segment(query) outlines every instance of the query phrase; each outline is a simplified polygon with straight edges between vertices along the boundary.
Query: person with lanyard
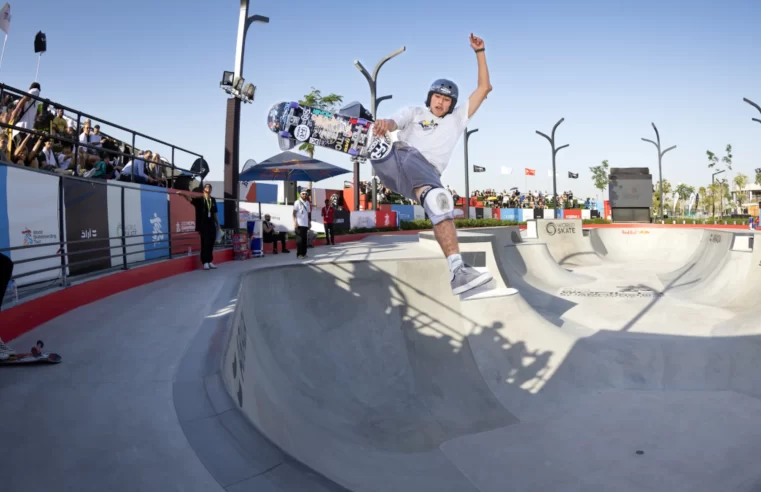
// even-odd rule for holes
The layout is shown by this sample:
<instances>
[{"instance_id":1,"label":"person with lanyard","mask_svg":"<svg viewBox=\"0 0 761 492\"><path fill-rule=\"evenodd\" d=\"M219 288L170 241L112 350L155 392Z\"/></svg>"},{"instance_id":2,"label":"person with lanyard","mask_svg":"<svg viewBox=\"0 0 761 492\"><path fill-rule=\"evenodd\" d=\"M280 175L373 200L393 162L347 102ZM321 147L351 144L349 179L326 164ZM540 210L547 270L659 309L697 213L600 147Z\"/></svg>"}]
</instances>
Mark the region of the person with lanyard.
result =
<instances>
[{"instance_id":1,"label":"person with lanyard","mask_svg":"<svg viewBox=\"0 0 761 492\"><path fill-rule=\"evenodd\" d=\"M220 228L217 216L217 204L215 198L211 196L212 185L208 183L203 187L203 196L191 199L185 195L178 194L185 197L196 209L196 226L195 230L199 233L201 241L201 249L200 258L204 270L215 269L218 267L213 263L213 250L216 240L217 232Z\"/></svg>"},{"instance_id":2,"label":"person with lanyard","mask_svg":"<svg viewBox=\"0 0 761 492\"><path fill-rule=\"evenodd\" d=\"M331 203L330 199L325 199L325 207L322 208L322 214L325 231L326 239L326 244L331 245L335 245L334 220L334 216L335 210Z\"/></svg>"},{"instance_id":3,"label":"person with lanyard","mask_svg":"<svg viewBox=\"0 0 761 492\"><path fill-rule=\"evenodd\" d=\"M311 205L307 200L307 190L300 191L300 198L295 203L293 209L294 229L298 236L297 243L297 259L307 258L308 232L311 227Z\"/></svg>"}]
</instances>

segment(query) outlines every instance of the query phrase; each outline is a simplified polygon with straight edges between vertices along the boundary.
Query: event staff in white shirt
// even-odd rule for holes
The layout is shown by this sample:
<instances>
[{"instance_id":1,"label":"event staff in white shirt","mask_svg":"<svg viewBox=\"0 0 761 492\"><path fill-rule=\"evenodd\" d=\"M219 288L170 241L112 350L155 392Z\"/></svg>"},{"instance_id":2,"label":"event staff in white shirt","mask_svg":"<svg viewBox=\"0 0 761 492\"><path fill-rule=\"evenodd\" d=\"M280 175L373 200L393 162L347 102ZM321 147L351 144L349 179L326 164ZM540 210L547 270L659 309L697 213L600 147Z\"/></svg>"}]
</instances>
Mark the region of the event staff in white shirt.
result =
<instances>
[{"instance_id":1,"label":"event staff in white shirt","mask_svg":"<svg viewBox=\"0 0 761 492\"><path fill-rule=\"evenodd\" d=\"M311 205L307 200L307 190L300 191L300 198L295 203L293 209L294 227L296 234L300 237L297 241L297 258L307 258L307 236L308 232L311 227Z\"/></svg>"}]
</instances>

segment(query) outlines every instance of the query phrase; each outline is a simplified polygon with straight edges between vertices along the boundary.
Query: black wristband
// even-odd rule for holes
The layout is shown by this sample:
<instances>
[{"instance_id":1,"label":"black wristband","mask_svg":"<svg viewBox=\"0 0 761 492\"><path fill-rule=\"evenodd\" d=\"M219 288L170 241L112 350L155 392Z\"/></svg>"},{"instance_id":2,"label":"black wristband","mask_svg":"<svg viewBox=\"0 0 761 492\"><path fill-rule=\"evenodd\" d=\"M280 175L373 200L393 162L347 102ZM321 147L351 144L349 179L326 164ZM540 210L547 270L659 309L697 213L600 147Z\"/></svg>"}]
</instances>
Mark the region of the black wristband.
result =
<instances>
[{"instance_id":1,"label":"black wristband","mask_svg":"<svg viewBox=\"0 0 761 492\"><path fill-rule=\"evenodd\" d=\"M476 49L474 50L476 53L485 51L485 48L479 48L481 49Z\"/></svg>"}]
</instances>

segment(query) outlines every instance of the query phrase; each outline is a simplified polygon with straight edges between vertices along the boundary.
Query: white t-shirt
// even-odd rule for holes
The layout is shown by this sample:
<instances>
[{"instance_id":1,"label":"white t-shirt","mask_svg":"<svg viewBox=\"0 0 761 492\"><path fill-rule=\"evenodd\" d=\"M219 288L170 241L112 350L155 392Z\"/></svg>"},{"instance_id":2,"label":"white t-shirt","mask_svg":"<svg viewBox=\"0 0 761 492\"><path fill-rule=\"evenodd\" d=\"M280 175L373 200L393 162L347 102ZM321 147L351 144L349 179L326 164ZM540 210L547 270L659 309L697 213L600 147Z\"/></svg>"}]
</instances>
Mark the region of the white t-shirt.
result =
<instances>
[{"instance_id":1,"label":"white t-shirt","mask_svg":"<svg viewBox=\"0 0 761 492\"><path fill-rule=\"evenodd\" d=\"M298 226L303 227L309 227L309 220L311 211L311 207L309 203L300 199L294 203L294 208L293 208L296 213L296 219Z\"/></svg>"},{"instance_id":2,"label":"white t-shirt","mask_svg":"<svg viewBox=\"0 0 761 492\"><path fill-rule=\"evenodd\" d=\"M397 139L415 148L442 174L448 165L450 158L468 122L469 101L466 97L455 109L452 114L446 115L442 118L437 117L426 107L408 107L402 109L392 117L399 128Z\"/></svg>"}]
</instances>

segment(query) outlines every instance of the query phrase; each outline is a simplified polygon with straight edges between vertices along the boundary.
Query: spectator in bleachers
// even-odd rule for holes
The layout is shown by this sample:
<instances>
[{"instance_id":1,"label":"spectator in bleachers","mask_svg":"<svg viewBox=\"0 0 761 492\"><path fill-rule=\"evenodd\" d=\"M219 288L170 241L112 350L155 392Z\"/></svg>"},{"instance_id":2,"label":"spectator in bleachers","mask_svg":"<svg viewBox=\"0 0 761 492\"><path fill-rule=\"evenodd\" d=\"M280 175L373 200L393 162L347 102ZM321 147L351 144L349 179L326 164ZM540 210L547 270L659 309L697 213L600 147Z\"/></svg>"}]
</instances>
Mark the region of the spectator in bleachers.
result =
<instances>
[{"instance_id":1,"label":"spectator in bleachers","mask_svg":"<svg viewBox=\"0 0 761 492\"><path fill-rule=\"evenodd\" d=\"M25 137L17 147L13 151L12 162L16 163L17 165L36 169L39 168L39 162L37 158L43 143L43 138L27 133Z\"/></svg>"},{"instance_id":2,"label":"spectator in bleachers","mask_svg":"<svg viewBox=\"0 0 761 492\"><path fill-rule=\"evenodd\" d=\"M64 117L64 110L58 107L56 117L52 120L51 127L52 133L57 136L65 136L66 132L67 132L68 124Z\"/></svg>"},{"instance_id":3,"label":"spectator in bleachers","mask_svg":"<svg viewBox=\"0 0 761 492\"><path fill-rule=\"evenodd\" d=\"M150 176L145 172L146 160L150 160L152 156L152 152L148 150L138 155L121 170L120 180L127 182L131 181L130 176L134 182L144 184L156 184L156 180Z\"/></svg>"},{"instance_id":4,"label":"spectator in bleachers","mask_svg":"<svg viewBox=\"0 0 761 492\"><path fill-rule=\"evenodd\" d=\"M20 128L32 130L36 120L38 107L42 105L37 100L25 95L17 102L16 106L11 114L10 120L10 124L14 125L16 128ZM28 93L35 96L39 96L41 87L39 83L35 82L30 85ZM12 137L15 141L21 132L15 128L12 133Z\"/></svg>"}]
</instances>

